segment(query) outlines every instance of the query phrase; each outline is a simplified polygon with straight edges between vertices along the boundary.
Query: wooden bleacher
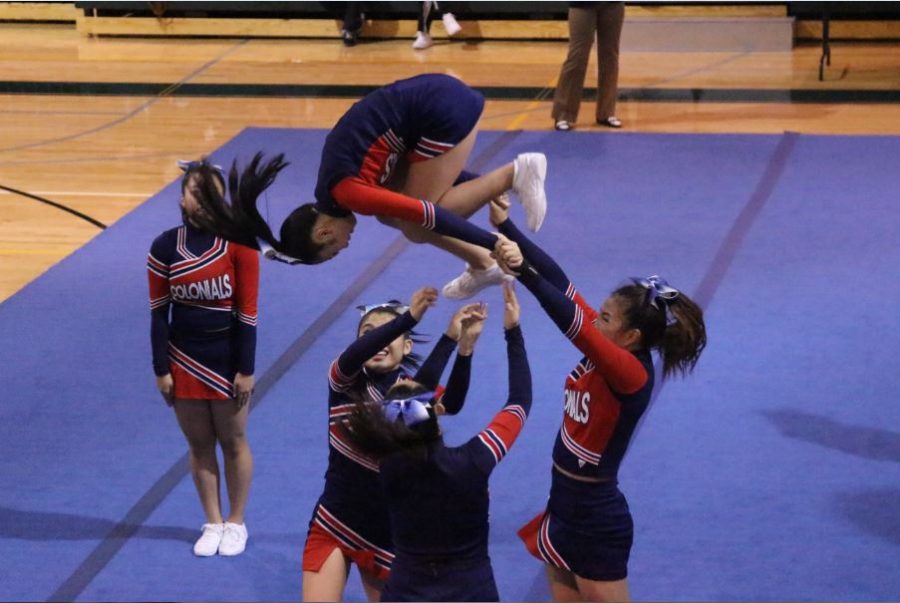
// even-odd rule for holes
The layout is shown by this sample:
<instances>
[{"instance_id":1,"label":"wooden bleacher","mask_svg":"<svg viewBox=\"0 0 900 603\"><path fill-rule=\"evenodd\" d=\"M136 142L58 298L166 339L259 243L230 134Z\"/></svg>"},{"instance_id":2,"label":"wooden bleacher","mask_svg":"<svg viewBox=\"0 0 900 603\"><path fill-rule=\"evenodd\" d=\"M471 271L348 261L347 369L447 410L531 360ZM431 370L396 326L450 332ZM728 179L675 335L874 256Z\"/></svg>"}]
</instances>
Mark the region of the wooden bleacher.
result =
<instances>
[{"instance_id":1,"label":"wooden bleacher","mask_svg":"<svg viewBox=\"0 0 900 603\"><path fill-rule=\"evenodd\" d=\"M0 2L0 21L72 23L84 36L276 37L297 38L338 38L341 24L325 3L267 2L202 3L196 2ZM468 12L456 15L463 26L459 39L511 39L564 40L568 36L564 2L478 3L468 2ZM717 24L783 20L790 17L789 3L727 4L657 4L627 3L626 22L634 29L658 23L670 26L680 24L710 22ZM368 2L362 37L376 39L413 38L416 30L415 13L417 2ZM832 14L831 35L832 40L900 40L900 18L848 19ZM792 23L793 40L820 40L823 24L807 10ZM436 39L445 36L443 28L435 26L432 33ZM628 50L626 33L623 49ZM650 37L658 35L651 29Z\"/></svg>"}]
</instances>

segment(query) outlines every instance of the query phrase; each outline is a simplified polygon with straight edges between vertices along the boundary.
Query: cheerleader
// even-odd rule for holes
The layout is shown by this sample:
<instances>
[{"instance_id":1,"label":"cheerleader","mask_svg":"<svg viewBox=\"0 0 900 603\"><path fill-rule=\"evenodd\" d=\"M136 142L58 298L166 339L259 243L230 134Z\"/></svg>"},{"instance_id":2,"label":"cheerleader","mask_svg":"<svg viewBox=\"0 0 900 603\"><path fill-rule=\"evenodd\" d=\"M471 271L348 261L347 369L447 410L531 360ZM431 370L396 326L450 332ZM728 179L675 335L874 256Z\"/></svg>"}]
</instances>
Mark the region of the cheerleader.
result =
<instances>
[{"instance_id":1,"label":"cheerleader","mask_svg":"<svg viewBox=\"0 0 900 603\"><path fill-rule=\"evenodd\" d=\"M481 328L481 305L468 304L456 312L428 358L421 364L412 347L417 338L413 329L437 297L436 289L424 288L414 294L408 306L395 301L358 308L362 314L357 331L357 338L331 365L329 375L329 459L324 491L317 502L310 524L303 557L303 600L308 601L335 601L341 599L351 563L356 564L369 600L376 601L391 569L394 554L390 536L388 510L379 486L377 463L356 447L337 426L351 413L355 400L381 401L392 386L412 379L439 391L438 382L454 348L459 348L445 394L438 396L440 413L455 414L461 409L468 387L471 356Z\"/></svg>"},{"instance_id":2,"label":"cheerleader","mask_svg":"<svg viewBox=\"0 0 900 603\"><path fill-rule=\"evenodd\" d=\"M503 267L511 271L536 297L548 315L584 356L565 379L563 422L554 444L551 492L546 509L518 532L530 553L545 563L553 598L557 601L628 601L627 564L633 540L633 525L627 502L617 486L618 469L637 424L648 405L655 382L651 350L657 350L662 360L663 376L690 374L707 342L702 310L688 297L657 276L632 279L612 292L597 311L589 306L553 259L520 232L508 218L508 201L500 199L491 204L491 220L503 235L495 254Z\"/></svg>"},{"instance_id":3,"label":"cheerleader","mask_svg":"<svg viewBox=\"0 0 900 603\"><path fill-rule=\"evenodd\" d=\"M395 549L392 570L382 594L382 601L498 601L499 597L488 552L489 477L508 452L523 428L531 406L531 376L519 321L519 306L511 284L504 284L504 328L507 345L509 394L506 402L487 427L459 447L444 446L435 407L435 394L426 383L406 382L394 386L381 403L358 403L347 421L339 428L358 448L378 460L379 476L389 512L392 539Z\"/></svg>"},{"instance_id":4,"label":"cheerleader","mask_svg":"<svg viewBox=\"0 0 900 603\"><path fill-rule=\"evenodd\" d=\"M202 183L224 193L224 177L206 161L189 164L183 177L181 205L183 224L159 235L152 244L148 259L153 367L159 391L173 410L189 445L191 473L207 520L193 549L196 556L237 555L245 550L248 534L243 518L254 466L245 431L254 382L259 264L256 250L224 240L200 228L196 218L202 211L196 200ZM216 454L217 443L223 448L224 471L230 507L228 516L223 514L220 504L220 474Z\"/></svg>"},{"instance_id":5,"label":"cheerleader","mask_svg":"<svg viewBox=\"0 0 900 603\"><path fill-rule=\"evenodd\" d=\"M201 200L210 214L203 225L223 237L267 251L266 256L290 263L316 264L331 259L348 246L356 223L356 214L376 216L381 222L400 229L412 243L429 243L451 252L469 264L466 272L443 288L445 298L466 299L484 287L502 282L505 276L490 256L497 238L465 220L497 195L513 189L525 209L530 229L539 230L546 212L544 185L547 158L541 153L527 153L481 177L463 170L475 142L478 122L484 108L484 96L453 77L439 74L425 74L383 86L354 104L332 129L323 147L315 192L315 201L296 208L281 225L279 241L251 202L232 211L214 197Z\"/></svg>"}]
</instances>

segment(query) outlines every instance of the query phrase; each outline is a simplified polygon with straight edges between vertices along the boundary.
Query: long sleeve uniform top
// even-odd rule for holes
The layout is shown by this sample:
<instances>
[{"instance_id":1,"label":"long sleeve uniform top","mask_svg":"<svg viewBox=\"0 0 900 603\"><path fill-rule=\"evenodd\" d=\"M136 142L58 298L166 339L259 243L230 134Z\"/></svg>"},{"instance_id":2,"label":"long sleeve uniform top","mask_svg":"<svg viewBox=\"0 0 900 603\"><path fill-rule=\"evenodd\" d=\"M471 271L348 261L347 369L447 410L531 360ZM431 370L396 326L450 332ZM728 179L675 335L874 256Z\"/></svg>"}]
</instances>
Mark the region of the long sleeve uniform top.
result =
<instances>
[{"instance_id":1,"label":"long sleeve uniform top","mask_svg":"<svg viewBox=\"0 0 900 603\"><path fill-rule=\"evenodd\" d=\"M427 461L414 460L401 453L388 456L381 462L381 483L390 510L392 537L397 554L423 559L484 560L488 556L489 507L488 480L493 470L509 451L523 428L531 407L532 392L530 371L521 330L516 327L506 331L507 350L509 361L509 395L506 402L487 427L460 447L446 447L441 440L430 446Z\"/></svg>"},{"instance_id":2,"label":"long sleeve uniform top","mask_svg":"<svg viewBox=\"0 0 900 603\"><path fill-rule=\"evenodd\" d=\"M151 341L154 372L159 376L169 373L169 339L199 339L218 336L229 329L233 333L236 346L237 371L248 375L254 373L256 341L259 264L258 251L224 240L188 224L166 231L156 238L152 244L147 263L151 314ZM230 384L225 384L226 391L230 391Z\"/></svg>"},{"instance_id":3,"label":"long sleeve uniform top","mask_svg":"<svg viewBox=\"0 0 900 603\"><path fill-rule=\"evenodd\" d=\"M400 380L412 379L438 391L448 413L453 414L461 410L469 384L469 358L457 356L446 391L439 387L439 380L457 343L452 338L442 336L414 375L409 375L402 367L386 373L375 373L366 370L363 365L393 340L412 329L418 323L407 311L393 320L370 331L355 340L331 365L329 372L329 458L325 478L325 486L320 502L332 513L355 529L363 530L362 526L381 523L387 529L387 513L380 490L378 479L378 463L357 449L337 426L352 413L357 400L381 401L390 387Z\"/></svg>"},{"instance_id":4,"label":"long sleeve uniform top","mask_svg":"<svg viewBox=\"0 0 900 603\"><path fill-rule=\"evenodd\" d=\"M447 112L439 101L446 100L446 94L458 94L458 106L463 107L460 119L483 107L483 97L454 78L439 74L426 74L392 83L376 90L354 104L329 133L323 147L315 194L317 210L326 214L339 217L354 213L395 218L415 223L440 234L453 237L490 249L494 246L495 236L427 200L414 198L386 189L385 185L399 159L405 157L412 161L428 159L444 151L445 144L428 137L447 130Z\"/></svg>"},{"instance_id":5,"label":"long sleeve uniform top","mask_svg":"<svg viewBox=\"0 0 900 603\"><path fill-rule=\"evenodd\" d=\"M507 220L498 228L505 236L518 243L529 266L519 278L535 296L553 322L583 355L572 371L565 377L563 421L554 444L553 459L558 466L571 473L592 478L615 479L636 425L649 403L654 381L654 374L651 356L647 351L632 353L612 343L592 324L599 314L588 305L557 263L518 229L511 221Z\"/></svg>"}]
</instances>

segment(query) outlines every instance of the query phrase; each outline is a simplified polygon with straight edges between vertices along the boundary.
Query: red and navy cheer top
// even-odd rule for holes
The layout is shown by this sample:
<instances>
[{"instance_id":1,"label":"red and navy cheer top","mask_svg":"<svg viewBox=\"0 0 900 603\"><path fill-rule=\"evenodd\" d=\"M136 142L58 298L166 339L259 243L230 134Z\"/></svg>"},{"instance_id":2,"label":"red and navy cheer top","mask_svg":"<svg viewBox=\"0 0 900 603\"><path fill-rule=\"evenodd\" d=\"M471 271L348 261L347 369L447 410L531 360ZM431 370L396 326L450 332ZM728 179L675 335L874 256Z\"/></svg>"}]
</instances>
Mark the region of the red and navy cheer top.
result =
<instances>
[{"instance_id":1,"label":"red and navy cheer top","mask_svg":"<svg viewBox=\"0 0 900 603\"><path fill-rule=\"evenodd\" d=\"M453 148L475 128L484 106L483 96L455 78L440 74L426 74L392 83L376 90L354 104L329 133L324 144L315 192L316 208L325 214L340 217L353 213L391 217L415 223L434 231L492 249L495 239L492 235L470 224L466 220L432 204L432 200L415 199L384 188L400 158L412 162L434 158Z\"/></svg>"},{"instance_id":2,"label":"red and navy cheer top","mask_svg":"<svg viewBox=\"0 0 900 603\"><path fill-rule=\"evenodd\" d=\"M151 312L151 337L154 372L158 375L173 374L176 399L231 399L235 372L253 375L255 359L259 262L257 251L212 235L189 224L163 232L153 241L148 258L149 293Z\"/></svg>"},{"instance_id":3,"label":"red and navy cheer top","mask_svg":"<svg viewBox=\"0 0 900 603\"><path fill-rule=\"evenodd\" d=\"M647 350L633 353L612 343L592 323L599 315L585 301L556 262L507 220L498 229L517 244L533 270L525 270L519 278L532 292L550 317L565 335L584 355L565 380L563 422L556 439L553 452L554 463L566 471L579 476L615 480L622 460L637 423L648 406L654 382L652 358Z\"/></svg>"}]
</instances>

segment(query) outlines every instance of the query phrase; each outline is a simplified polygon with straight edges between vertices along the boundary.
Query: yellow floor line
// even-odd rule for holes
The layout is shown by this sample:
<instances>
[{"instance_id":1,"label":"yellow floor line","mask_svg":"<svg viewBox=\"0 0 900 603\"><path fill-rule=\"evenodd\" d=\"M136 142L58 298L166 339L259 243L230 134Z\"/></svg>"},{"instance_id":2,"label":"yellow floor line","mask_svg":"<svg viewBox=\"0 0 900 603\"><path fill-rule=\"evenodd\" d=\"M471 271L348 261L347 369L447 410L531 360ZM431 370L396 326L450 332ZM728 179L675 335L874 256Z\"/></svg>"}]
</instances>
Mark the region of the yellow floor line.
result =
<instances>
[{"instance_id":1,"label":"yellow floor line","mask_svg":"<svg viewBox=\"0 0 900 603\"><path fill-rule=\"evenodd\" d=\"M547 100L546 96L543 92L527 104L525 108L518 113L505 128L506 131L518 130L529 116L529 114L538 108ZM558 79L555 77L547 84L547 90L554 89Z\"/></svg>"},{"instance_id":2,"label":"yellow floor line","mask_svg":"<svg viewBox=\"0 0 900 603\"><path fill-rule=\"evenodd\" d=\"M0 256L5 255L63 255L69 253L78 247L63 249L42 249L38 248L34 249L13 248L6 249L0 248Z\"/></svg>"}]
</instances>

